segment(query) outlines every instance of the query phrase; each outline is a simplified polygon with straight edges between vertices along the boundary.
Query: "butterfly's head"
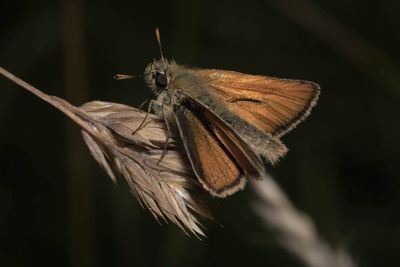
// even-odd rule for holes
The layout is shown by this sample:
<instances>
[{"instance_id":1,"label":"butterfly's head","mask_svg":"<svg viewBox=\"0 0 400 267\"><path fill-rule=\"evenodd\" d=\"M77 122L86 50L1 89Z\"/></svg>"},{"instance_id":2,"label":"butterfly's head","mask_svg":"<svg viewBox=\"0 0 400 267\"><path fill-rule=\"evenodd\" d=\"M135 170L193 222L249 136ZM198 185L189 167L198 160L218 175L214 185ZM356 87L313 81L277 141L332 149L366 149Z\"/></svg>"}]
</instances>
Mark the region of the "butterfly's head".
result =
<instances>
[{"instance_id":1,"label":"butterfly's head","mask_svg":"<svg viewBox=\"0 0 400 267\"><path fill-rule=\"evenodd\" d=\"M170 82L173 78L173 73L174 75L173 69L176 64L165 59L161 59L159 60L154 60L152 63L148 64L145 70L144 77L146 83L150 88L155 95L158 95L162 91L167 88Z\"/></svg>"}]
</instances>

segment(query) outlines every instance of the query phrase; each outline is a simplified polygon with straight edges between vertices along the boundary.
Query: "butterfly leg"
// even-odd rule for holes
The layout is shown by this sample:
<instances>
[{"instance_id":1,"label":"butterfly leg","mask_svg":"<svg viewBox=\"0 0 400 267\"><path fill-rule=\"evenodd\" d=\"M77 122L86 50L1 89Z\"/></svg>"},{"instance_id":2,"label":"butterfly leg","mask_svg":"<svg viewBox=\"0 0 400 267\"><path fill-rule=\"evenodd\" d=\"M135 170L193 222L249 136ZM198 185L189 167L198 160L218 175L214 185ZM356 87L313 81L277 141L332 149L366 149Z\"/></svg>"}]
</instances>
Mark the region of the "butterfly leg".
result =
<instances>
[{"instance_id":1,"label":"butterfly leg","mask_svg":"<svg viewBox=\"0 0 400 267\"><path fill-rule=\"evenodd\" d=\"M132 133L132 135L134 135L141 129L145 126L145 123L149 113L151 112L152 108L154 108L154 106L159 106L159 105L155 100L151 99L150 99L148 107L147 112L145 115L145 116L140 124ZM141 106L143 106L146 101L147 103L147 100L140 105Z\"/></svg>"},{"instance_id":2,"label":"butterfly leg","mask_svg":"<svg viewBox=\"0 0 400 267\"><path fill-rule=\"evenodd\" d=\"M168 147L169 141L171 134L171 129L168 118L167 117L165 109L165 105L161 105L161 110L163 118L164 119L167 130L165 143L164 146L162 154L159 159L157 163L158 164L160 163L165 156L168 151Z\"/></svg>"},{"instance_id":3,"label":"butterfly leg","mask_svg":"<svg viewBox=\"0 0 400 267\"><path fill-rule=\"evenodd\" d=\"M142 109L142 108L147 102L151 103L148 101L152 101L150 100L152 99L148 98L140 104L138 108L141 109Z\"/></svg>"},{"instance_id":4,"label":"butterfly leg","mask_svg":"<svg viewBox=\"0 0 400 267\"><path fill-rule=\"evenodd\" d=\"M149 102L148 109L146 114L144 118L138 127L136 128L132 134L133 135L139 130L145 126L145 122L149 113L150 113L152 109L154 113L158 115L158 117L163 119L165 121L166 129L167 127L166 139L163 150L162 155L161 155L159 160L158 160L157 164L159 164L165 156L168 150L169 138L170 140L171 132L171 128L168 120L166 115L168 111L166 111L166 106L157 100L151 99Z\"/></svg>"}]
</instances>

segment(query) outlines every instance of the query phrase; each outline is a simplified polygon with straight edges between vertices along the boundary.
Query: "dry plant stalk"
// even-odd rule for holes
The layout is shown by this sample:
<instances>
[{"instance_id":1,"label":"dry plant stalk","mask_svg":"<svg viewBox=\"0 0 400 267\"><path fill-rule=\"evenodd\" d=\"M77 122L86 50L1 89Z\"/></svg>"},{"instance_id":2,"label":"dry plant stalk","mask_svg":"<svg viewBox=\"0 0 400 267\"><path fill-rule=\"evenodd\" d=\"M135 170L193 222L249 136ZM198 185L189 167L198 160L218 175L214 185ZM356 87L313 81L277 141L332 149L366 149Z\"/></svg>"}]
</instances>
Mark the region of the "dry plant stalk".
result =
<instances>
[{"instance_id":1,"label":"dry plant stalk","mask_svg":"<svg viewBox=\"0 0 400 267\"><path fill-rule=\"evenodd\" d=\"M296 209L285 194L271 177L266 175L262 182L252 183L252 187L256 192L260 199L254 203L253 207L256 213L260 216L265 227L273 231L280 245L295 256L307 266L312 267L353 267L357 266L349 254L343 250L336 250L330 247L319 235L312 220L304 213Z\"/></svg>"},{"instance_id":2,"label":"dry plant stalk","mask_svg":"<svg viewBox=\"0 0 400 267\"><path fill-rule=\"evenodd\" d=\"M146 125L133 134L145 117L146 113L137 109L121 104L97 101L87 103L80 107L76 107L64 100L55 96L49 96L0 67L0 73L19 85L55 107L75 122L81 129L83 137L93 157L111 178L115 183L120 177L126 181L132 193L144 207L148 208L156 219L169 220L176 224L187 234L191 233L197 236L204 236L201 226L195 214L208 218L212 218L198 198L198 193L202 190L193 173L189 163L183 151L173 142L168 142L168 151L162 161L158 164L161 155L166 141L166 133L165 124L157 119L155 115L149 114L146 119Z\"/></svg>"},{"instance_id":3,"label":"dry plant stalk","mask_svg":"<svg viewBox=\"0 0 400 267\"><path fill-rule=\"evenodd\" d=\"M96 101L87 103L80 107L76 107L57 97L47 95L8 72L0 67L0 73L11 80L55 107L72 119L82 130L83 137L92 155L114 181L121 177L127 182L132 192L143 206L149 209L156 219L160 218L171 221L180 227L187 234L191 233L197 236L205 236L195 215L196 214L207 218L211 217L198 199L198 192L202 190L193 173L188 160L181 149L172 141L168 146L168 152L163 160L158 164L166 139L165 125L152 114L148 114L146 126L132 135L142 121L146 113L134 108L120 104ZM265 176L262 182L253 183L253 187L261 199L254 204L254 209L261 217L266 227L273 230L283 248L289 251L309 267L352 267L357 266L345 251L332 249L318 234L312 221L309 217L296 209L272 178Z\"/></svg>"}]
</instances>

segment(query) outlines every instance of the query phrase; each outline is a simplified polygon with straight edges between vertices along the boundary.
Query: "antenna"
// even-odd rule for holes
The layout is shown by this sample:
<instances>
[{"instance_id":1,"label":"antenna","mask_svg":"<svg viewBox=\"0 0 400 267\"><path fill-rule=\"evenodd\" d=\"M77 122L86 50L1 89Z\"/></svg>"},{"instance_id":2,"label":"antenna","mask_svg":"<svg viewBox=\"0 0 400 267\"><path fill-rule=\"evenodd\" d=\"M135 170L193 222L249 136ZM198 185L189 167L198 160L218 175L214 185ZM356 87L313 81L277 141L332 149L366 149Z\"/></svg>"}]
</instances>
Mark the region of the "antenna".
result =
<instances>
[{"instance_id":1,"label":"antenna","mask_svg":"<svg viewBox=\"0 0 400 267\"><path fill-rule=\"evenodd\" d=\"M162 61L164 61L164 57L163 55L161 43L160 32L158 27L156 27L155 32L157 40L157 41L159 48L161 56Z\"/></svg>"},{"instance_id":2,"label":"antenna","mask_svg":"<svg viewBox=\"0 0 400 267\"><path fill-rule=\"evenodd\" d=\"M113 79L118 80L132 79L133 78L142 77L156 72L158 71L149 71L151 72L146 72L142 74L133 75L125 74L115 74L113 77Z\"/></svg>"},{"instance_id":3,"label":"antenna","mask_svg":"<svg viewBox=\"0 0 400 267\"><path fill-rule=\"evenodd\" d=\"M120 74L116 74L112 77L116 80L122 80L134 78L140 77L146 75L144 74L134 75Z\"/></svg>"}]
</instances>

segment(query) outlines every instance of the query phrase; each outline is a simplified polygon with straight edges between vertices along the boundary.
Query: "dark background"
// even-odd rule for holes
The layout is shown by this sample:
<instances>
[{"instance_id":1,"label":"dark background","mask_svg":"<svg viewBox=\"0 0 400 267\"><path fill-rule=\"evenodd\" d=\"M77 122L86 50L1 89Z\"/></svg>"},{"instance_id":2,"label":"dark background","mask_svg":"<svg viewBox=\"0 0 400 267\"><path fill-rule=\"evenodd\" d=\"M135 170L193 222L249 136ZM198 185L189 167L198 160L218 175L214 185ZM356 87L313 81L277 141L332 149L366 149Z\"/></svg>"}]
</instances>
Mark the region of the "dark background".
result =
<instances>
[{"instance_id":1,"label":"dark background","mask_svg":"<svg viewBox=\"0 0 400 267\"><path fill-rule=\"evenodd\" d=\"M119 82L112 79L114 73L142 73L147 63L159 56L154 34L155 25L160 27L164 54L184 64L201 67L220 68L279 77L306 79L319 83L322 88L321 98L309 119L283 139L291 151L271 172L296 205L314 219L320 232L333 246L346 248L361 266L400 266L400 178L398 174L400 141L400 55L398 51L400 46L400 2L395 0L371 1L360 0L314 1L274 0L260 1L185 1L70 0L60 1L3 0L0 5L0 65L48 93L62 97L77 105L95 99L137 106L150 95L141 78ZM261 223L250 207L255 193L249 188L227 199L210 199L209 205L214 215L223 226L213 222L204 222L208 237L202 241L187 237L173 225L159 225L146 210L142 209L124 184L117 186L97 167L80 138L78 128L55 109L5 79L0 77L0 266L256 266L302 266L276 244L273 235L263 230Z\"/></svg>"}]
</instances>

